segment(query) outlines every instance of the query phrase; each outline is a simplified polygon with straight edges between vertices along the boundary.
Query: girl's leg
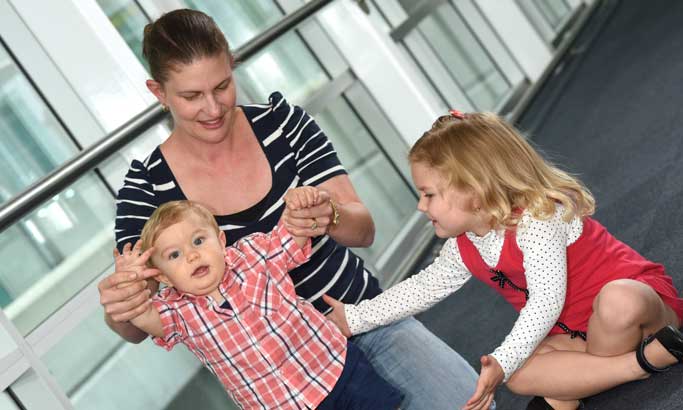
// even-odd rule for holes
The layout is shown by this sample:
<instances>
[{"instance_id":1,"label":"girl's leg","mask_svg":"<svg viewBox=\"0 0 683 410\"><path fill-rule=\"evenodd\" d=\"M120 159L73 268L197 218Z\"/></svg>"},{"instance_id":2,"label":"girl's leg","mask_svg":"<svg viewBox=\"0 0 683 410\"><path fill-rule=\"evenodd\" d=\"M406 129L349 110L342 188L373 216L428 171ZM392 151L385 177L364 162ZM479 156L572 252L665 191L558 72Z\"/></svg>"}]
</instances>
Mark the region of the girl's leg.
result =
<instances>
[{"instance_id":1,"label":"girl's leg","mask_svg":"<svg viewBox=\"0 0 683 410\"><path fill-rule=\"evenodd\" d=\"M593 313L589 321L587 336L587 352L598 356L611 356L633 351L645 337L670 324L679 327L678 318L674 311L664 303L657 293L649 286L641 282L628 279L622 279L607 283L596 297L593 303Z\"/></svg>"},{"instance_id":2,"label":"girl's leg","mask_svg":"<svg viewBox=\"0 0 683 410\"><path fill-rule=\"evenodd\" d=\"M537 395L562 400L574 400L596 394L621 384L648 377L648 373L641 369L637 362L634 351L644 337L669 324L678 326L678 319L673 312L649 286L633 280L618 280L607 284L602 288L593 305L594 311L589 323L587 344L570 339L568 335L558 335L547 338L525 364L508 380L508 387L514 392L525 395ZM645 347L645 356L654 366L663 367L677 362L656 340Z\"/></svg>"}]
</instances>

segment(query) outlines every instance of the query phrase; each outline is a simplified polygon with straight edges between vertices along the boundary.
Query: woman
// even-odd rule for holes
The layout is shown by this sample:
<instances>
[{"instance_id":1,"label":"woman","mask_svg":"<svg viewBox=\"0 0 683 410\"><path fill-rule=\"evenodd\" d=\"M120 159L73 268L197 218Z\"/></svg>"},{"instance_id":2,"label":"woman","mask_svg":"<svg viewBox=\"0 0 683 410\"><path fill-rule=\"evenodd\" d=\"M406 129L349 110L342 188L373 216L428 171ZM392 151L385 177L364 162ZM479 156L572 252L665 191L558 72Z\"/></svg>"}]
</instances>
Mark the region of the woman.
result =
<instances>
[{"instance_id":1,"label":"woman","mask_svg":"<svg viewBox=\"0 0 683 410\"><path fill-rule=\"evenodd\" d=\"M157 206L170 200L190 199L201 203L211 210L230 243L254 231L270 231L284 211L283 196L289 187L313 185L327 192L331 199L318 206L303 210L286 210L293 234L316 235L313 255L308 263L290 272L298 294L312 302L317 309L325 313L331 309L322 300L323 293L352 304L381 293L377 280L363 266L363 261L346 247L370 246L374 236L374 226L370 214L358 197L330 142L312 119L301 108L289 105L279 93L271 94L268 104L237 106L233 73L233 58L223 35L210 17L194 10L175 10L145 28L143 51L149 63L152 79L147 81L148 88L174 117L174 127L170 136L143 161L133 161L117 199L116 237L119 250L138 239L144 222ZM475 389L476 373L462 358L414 319L411 318L354 338L380 374L406 394L402 408L409 409L453 409L463 405ZM140 278L131 278L131 272L115 272L100 283L99 287L107 323L126 340L136 343L148 336L127 322L145 309L152 289Z\"/></svg>"}]
</instances>

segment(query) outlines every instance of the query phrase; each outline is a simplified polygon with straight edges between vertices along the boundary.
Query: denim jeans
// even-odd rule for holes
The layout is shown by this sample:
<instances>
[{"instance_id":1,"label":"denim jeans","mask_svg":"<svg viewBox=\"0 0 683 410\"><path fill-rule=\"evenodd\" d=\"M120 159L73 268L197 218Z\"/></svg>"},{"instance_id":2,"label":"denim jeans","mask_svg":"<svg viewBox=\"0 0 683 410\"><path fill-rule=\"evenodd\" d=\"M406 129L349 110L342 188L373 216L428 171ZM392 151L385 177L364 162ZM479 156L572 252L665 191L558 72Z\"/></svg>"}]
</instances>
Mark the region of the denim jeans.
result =
<instances>
[{"instance_id":1,"label":"denim jeans","mask_svg":"<svg viewBox=\"0 0 683 410\"><path fill-rule=\"evenodd\" d=\"M351 339L366 355L378 373L405 394L405 398L401 405L402 410L453 410L460 409L475 391L478 374L461 356L428 330L418 321L411 317L354 337Z\"/></svg>"},{"instance_id":2,"label":"denim jeans","mask_svg":"<svg viewBox=\"0 0 683 410\"><path fill-rule=\"evenodd\" d=\"M394 386L381 377L371 365L362 351L353 342L348 341L346 359L342 373L328 396L317 406L316 410L395 410L399 408L404 395Z\"/></svg>"}]
</instances>

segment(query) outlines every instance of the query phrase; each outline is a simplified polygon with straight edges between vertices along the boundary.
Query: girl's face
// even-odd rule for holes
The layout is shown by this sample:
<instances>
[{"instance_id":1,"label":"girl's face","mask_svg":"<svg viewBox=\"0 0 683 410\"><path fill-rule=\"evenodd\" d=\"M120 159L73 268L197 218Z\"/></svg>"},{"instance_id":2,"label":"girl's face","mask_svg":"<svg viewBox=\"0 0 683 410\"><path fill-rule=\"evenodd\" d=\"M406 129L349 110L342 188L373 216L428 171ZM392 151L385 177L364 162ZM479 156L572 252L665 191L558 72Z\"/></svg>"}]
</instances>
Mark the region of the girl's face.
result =
<instances>
[{"instance_id":1,"label":"girl's face","mask_svg":"<svg viewBox=\"0 0 683 410\"><path fill-rule=\"evenodd\" d=\"M161 103L169 107L174 119L174 133L185 138L191 138L209 143L214 143L222 141L230 134L236 108L236 92L231 64L225 52L216 56L200 58L187 65L177 65L169 71L168 79L165 83L161 84L153 80L148 80L147 85Z\"/></svg>"},{"instance_id":2,"label":"girl's face","mask_svg":"<svg viewBox=\"0 0 683 410\"><path fill-rule=\"evenodd\" d=\"M430 219L435 229L435 234L441 238L455 237L465 232L470 231L482 236L488 232L490 228L483 218L483 212L475 210L478 206L472 193L457 189L449 185L439 172L421 163L411 163L411 170L413 181L418 190L420 197L417 208Z\"/></svg>"}]
</instances>

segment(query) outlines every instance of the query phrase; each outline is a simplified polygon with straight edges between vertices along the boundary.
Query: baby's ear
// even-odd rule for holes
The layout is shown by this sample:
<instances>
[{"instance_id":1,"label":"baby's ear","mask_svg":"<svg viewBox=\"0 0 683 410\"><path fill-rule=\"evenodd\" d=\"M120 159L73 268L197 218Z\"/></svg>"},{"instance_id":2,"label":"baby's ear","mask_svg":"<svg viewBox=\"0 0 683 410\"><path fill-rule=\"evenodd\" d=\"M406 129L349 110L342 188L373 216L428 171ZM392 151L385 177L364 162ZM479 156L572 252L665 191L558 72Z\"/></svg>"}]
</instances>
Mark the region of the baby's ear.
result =
<instances>
[{"instance_id":1,"label":"baby's ear","mask_svg":"<svg viewBox=\"0 0 683 410\"><path fill-rule=\"evenodd\" d=\"M158 275L154 276L154 279L163 284L167 286L173 287L173 285L169 278L164 274L160 272Z\"/></svg>"},{"instance_id":2,"label":"baby's ear","mask_svg":"<svg viewBox=\"0 0 683 410\"><path fill-rule=\"evenodd\" d=\"M221 244L223 248L225 248L227 243L226 236L224 231L220 230L219 234L218 235L219 241Z\"/></svg>"}]
</instances>

